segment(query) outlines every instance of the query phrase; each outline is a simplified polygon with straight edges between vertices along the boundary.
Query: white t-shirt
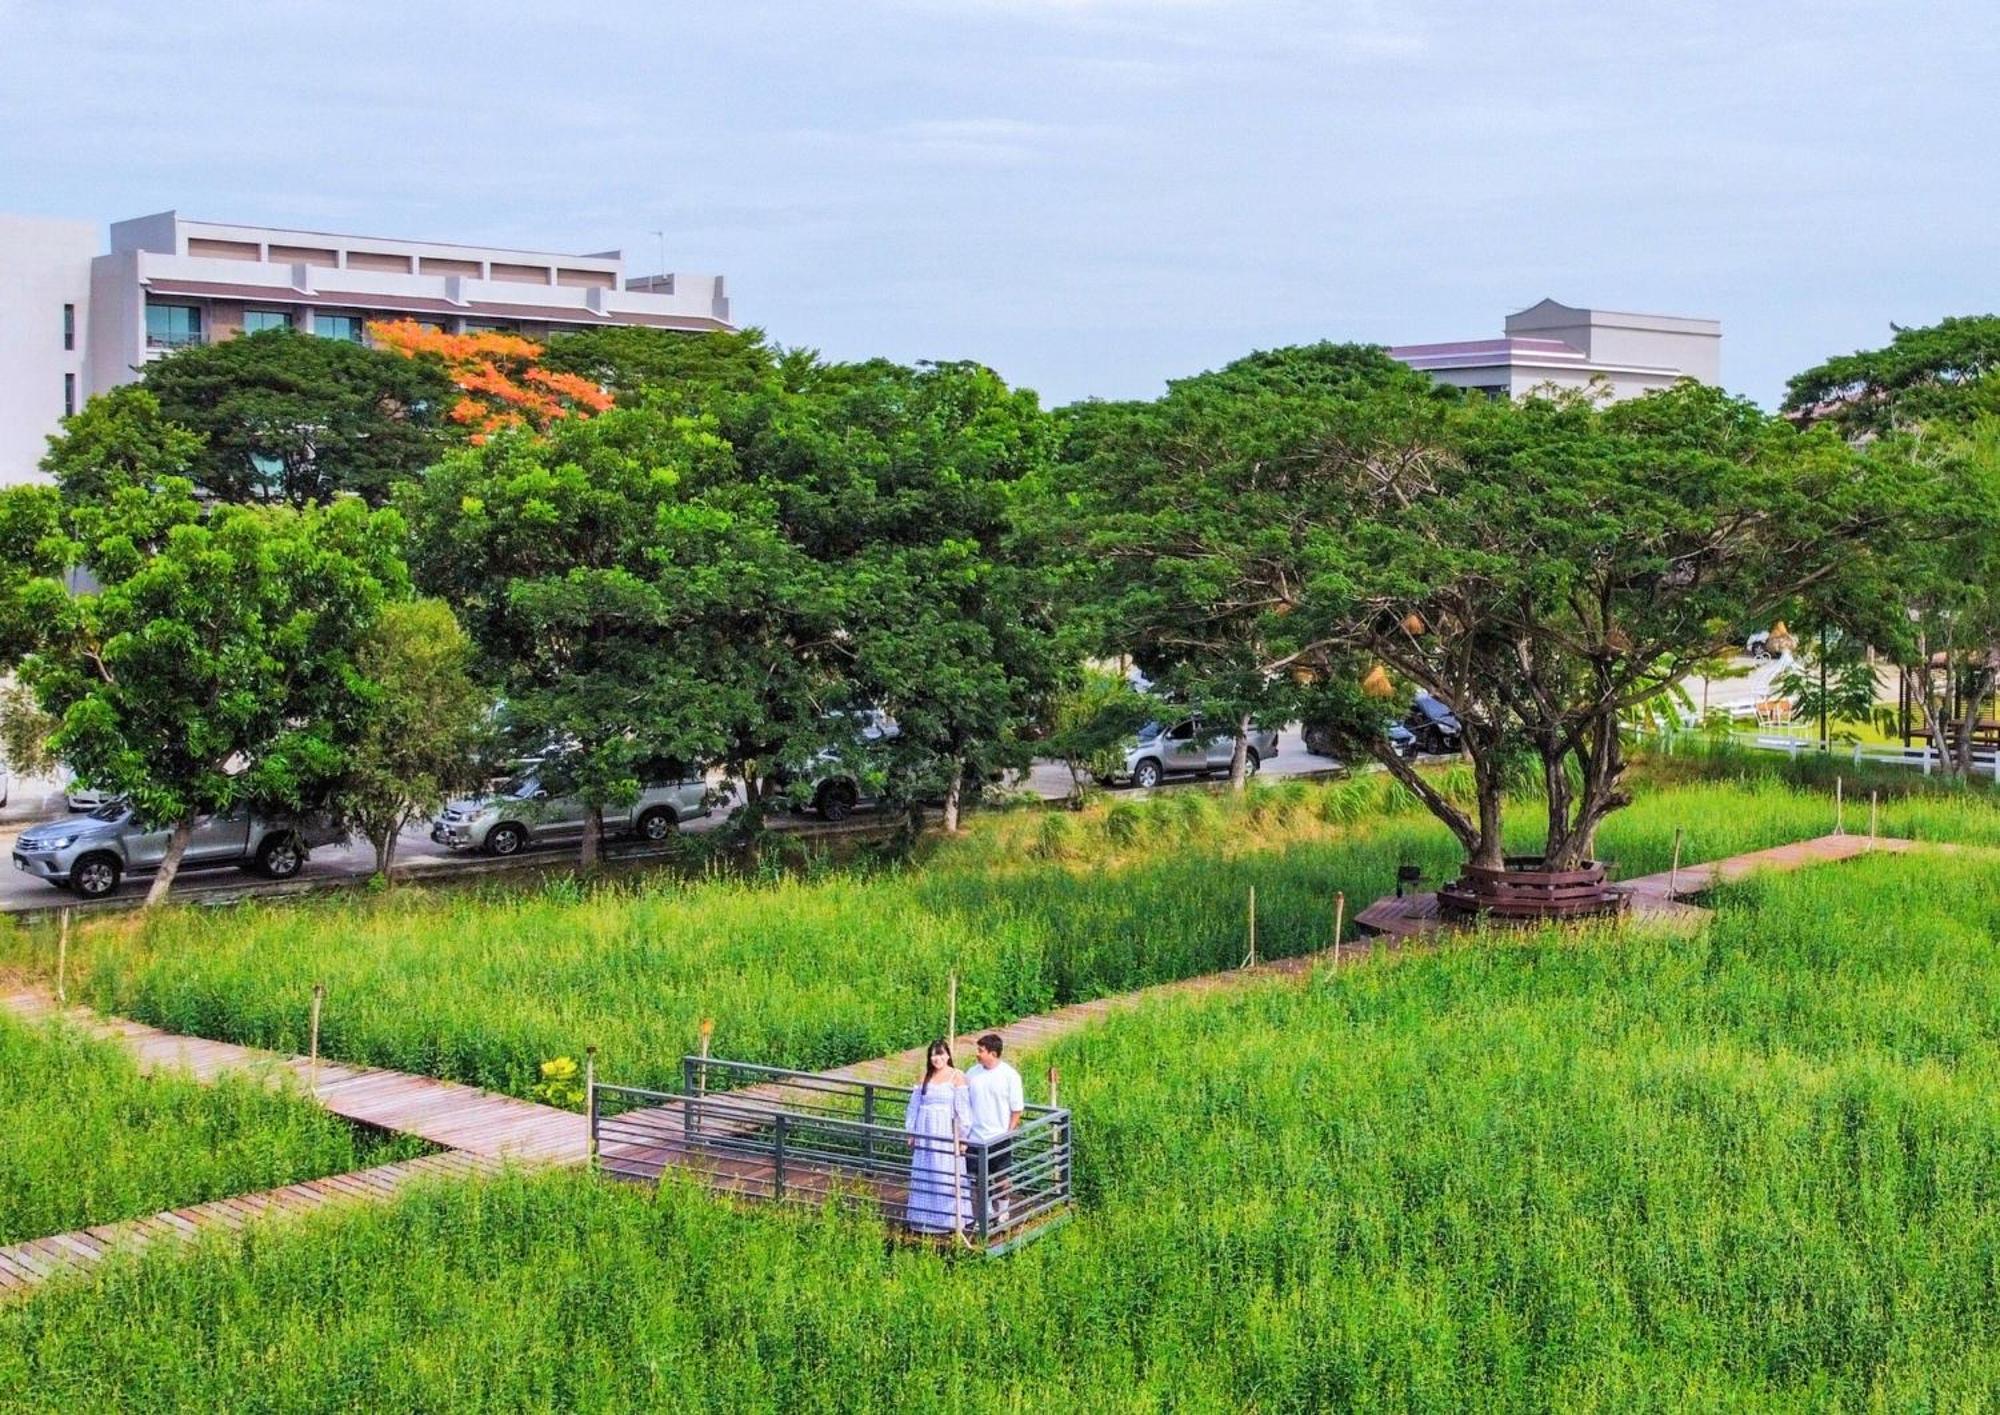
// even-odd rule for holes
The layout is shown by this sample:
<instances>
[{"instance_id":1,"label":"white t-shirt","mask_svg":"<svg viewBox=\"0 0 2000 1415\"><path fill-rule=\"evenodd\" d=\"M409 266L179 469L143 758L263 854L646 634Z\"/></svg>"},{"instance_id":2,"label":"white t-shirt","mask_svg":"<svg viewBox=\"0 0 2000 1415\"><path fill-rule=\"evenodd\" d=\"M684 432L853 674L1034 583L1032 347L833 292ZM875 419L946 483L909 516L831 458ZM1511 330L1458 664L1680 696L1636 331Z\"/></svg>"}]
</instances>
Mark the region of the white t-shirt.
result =
<instances>
[{"instance_id":1,"label":"white t-shirt","mask_svg":"<svg viewBox=\"0 0 2000 1415\"><path fill-rule=\"evenodd\" d=\"M1021 1076L1012 1065L1003 1060L990 1067L976 1061L968 1073L969 1097L972 1119L969 1138L976 1142L987 1143L998 1139L1009 1131L1012 1115L1025 1109L1024 1091Z\"/></svg>"}]
</instances>

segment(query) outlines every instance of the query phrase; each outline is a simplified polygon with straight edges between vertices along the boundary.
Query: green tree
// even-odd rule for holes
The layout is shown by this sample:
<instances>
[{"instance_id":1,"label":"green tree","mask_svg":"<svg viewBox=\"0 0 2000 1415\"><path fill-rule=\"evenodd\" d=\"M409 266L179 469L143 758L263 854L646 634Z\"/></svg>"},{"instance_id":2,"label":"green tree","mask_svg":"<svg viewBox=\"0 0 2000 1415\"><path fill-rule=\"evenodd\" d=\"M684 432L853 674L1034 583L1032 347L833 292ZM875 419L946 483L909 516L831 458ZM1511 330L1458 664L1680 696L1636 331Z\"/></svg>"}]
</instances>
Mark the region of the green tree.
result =
<instances>
[{"instance_id":1,"label":"green tree","mask_svg":"<svg viewBox=\"0 0 2000 1415\"><path fill-rule=\"evenodd\" d=\"M305 505L349 492L380 506L398 481L417 476L456 439L447 413L458 395L442 367L432 360L409 359L340 339L320 338L279 328L186 349L146 366L142 383L167 419L202 436L203 448L191 461L191 477L203 491L221 500Z\"/></svg>"},{"instance_id":2,"label":"green tree","mask_svg":"<svg viewBox=\"0 0 2000 1415\"><path fill-rule=\"evenodd\" d=\"M635 798L643 764L666 757L690 766L712 759L724 743L729 685L715 670L740 668L743 649L718 641L716 608L744 590L745 558L731 554L745 523L752 541L762 532L759 509L700 496L717 472L727 470L729 450L702 421L639 407L557 425L542 437L515 432L448 454L422 482L407 485L400 504L410 520L420 587L454 605L479 651L485 677L501 690L507 730L517 750L545 758L551 771L571 779L590 812L579 856L586 869L598 863L605 807Z\"/></svg>"},{"instance_id":3,"label":"green tree","mask_svg":"<svg viewBox=\"0 0 2000 1415\"><path fill-rule=\"evenodd\" d=\"M49 449L40 466L52 476L65 501L72 504L107 499L122 487L152 488L168 477L189 477L205 452L204 437L164 415L157 397L141 384L123 384L90 399L78 413L64 420L60 431L49 438Z\"/></svg>"},{"instance_id":4,"label":"green tree","mask_svg":"<svg viewBox=\"0 0 2000 1415\"><path fill-rule=\"evenodd\" d=\"M22 677L60 724L51 745L86 784L127 797L141 818L170 828L168 847L146 901L149 908L166 897L198 816L246 805L304 810L321 803L343 768L366 701L354 655L384 603L405 588L400 520L347 499L303 511L225 506L202 512L186 483L169 478L149 497L129 488L106 514L96 554L80 543L72 563L86 558L102 581L101 591L72 597L47 580L29 590L48 612L37 649L23 662ZM144 522L121 536L117 509L146 509ZM177 522L161 534L160 507L171 508Z\"/></svg>"},{"instance_id":5,"label":"green tree","mask_svg":"<svg viewBox=\"0 0 2000 1415\"><path fill-rule=\"evenodd\" d=\"M541 364L546 370L580 375L611 391L622 404L631 405L661 395L679 399L712 414L718 391L744 396L767 389L779 380L780 355L766 341L762 330L696 333L625 326L557 335L549 340Z\"/></svg>"},{"instance_id":6,"label":"green tree","mask_svg":"<svg viewBox=\"0 0 2000 1415\"><path fill-rule=\"evenodd\" d=\"M1831 423L1849 437L1877 435L1934 423L1965 425L1979 417L2000 415L2000 315L1952 317L1931 326L1896 329L1889 345L1833 358L1790 379L1783 410L1803 421Z\"/></svg>"},{"instance_id":7,"label":"green tree","mask_svg":"<svg viewBox=\"0 0 2000 1415\"><path fill-rule=\"evenodd\" d=\"M356 650L356 669L366 691L362 723L334 798L342 813L355 823L374 848L376 877L390 883L398 839L410 822L440 807L451 790L471 783L474 752L480 738L487 698L469 674L474 647L447 604L433 598L389 603Z\"/></svg>"},{"instance_id":8,"label":"green tree","mask_svg":"<svg viewBox=\"0 0 2000 1415\"><path fill-rule=\"evenodd\" d=\"M1062 762L1071 774L1072 802L1082 802L1085 776L1110 776L1122 767L1125 743L1160 712L1157 700L1136 688L1125 674L1087 665L1053 700L1049 735L1039 744L1044 754Z\"/></svg>"},{"instance_id":9,"label":"green tree","mask_svg":"<svg viewBox=\"0 0 2000 1415\"><path fill-rule=\"evenodd\" d=\"M1247 741L1253 722L1285 723L1300 704L1300 679L1331 645L1329 617L1299 612L1330 589L1326 578L1342 569L1354 502L1370 478L1412 474L1425 465L1458 400L1375 348L1322 344L1253 355L1219 371L1176 382L1157 403L1085 404L1070 411L1064 481L1045 507L1050 537L1066 537L1072 548L1072 585L1098 629L1097 651L1107 656L1130 654L1158 687L1181 697L1233 731L1231 786L1241 790L1247 775Z\"/></svg>"}]
</instances>

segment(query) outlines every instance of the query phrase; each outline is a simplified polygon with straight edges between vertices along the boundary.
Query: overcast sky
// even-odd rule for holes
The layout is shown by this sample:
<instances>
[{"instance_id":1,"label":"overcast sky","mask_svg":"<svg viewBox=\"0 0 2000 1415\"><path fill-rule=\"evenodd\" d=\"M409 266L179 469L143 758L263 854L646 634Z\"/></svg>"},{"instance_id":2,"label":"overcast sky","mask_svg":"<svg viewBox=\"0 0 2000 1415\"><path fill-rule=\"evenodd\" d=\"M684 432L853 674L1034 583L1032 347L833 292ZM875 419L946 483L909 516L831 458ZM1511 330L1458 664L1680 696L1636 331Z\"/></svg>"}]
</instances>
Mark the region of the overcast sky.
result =
<instances>
[{"instance_id":1,"label":"overcast sky","mask_svg":"<svg viewBox=\"0 0 2000 1415\"><path fill-rule=\"evenodd\" d=\"M1323 338L1399 342L1498 335L1503 315L1549 294L1567 303L1721 318L1725 384L1770 404L1792 371L1910 324L2000 307L2000 16L1993 3L1925 4L1306 3L1287 0L604 0L588 5L289 0L274 4L0 0L0 211L112 219L170 208L200 218L577 251L623 247L635 273L657 266L661 229L670 268L727 274L739 320L837 357L978 358L1057 404L1088 395L1134 396L1256 348Z\"/></svg>"}]
</instances>

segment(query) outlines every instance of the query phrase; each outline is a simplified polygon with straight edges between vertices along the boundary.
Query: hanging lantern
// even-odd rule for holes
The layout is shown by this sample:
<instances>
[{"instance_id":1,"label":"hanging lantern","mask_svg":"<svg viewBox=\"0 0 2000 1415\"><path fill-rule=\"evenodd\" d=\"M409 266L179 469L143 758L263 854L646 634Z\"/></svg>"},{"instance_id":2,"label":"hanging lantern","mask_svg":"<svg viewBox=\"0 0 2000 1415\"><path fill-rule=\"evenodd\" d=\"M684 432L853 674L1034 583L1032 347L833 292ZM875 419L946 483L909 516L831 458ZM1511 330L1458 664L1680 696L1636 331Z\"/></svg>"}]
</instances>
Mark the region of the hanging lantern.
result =
<instances>
[{"instance_id":1,"label":"hanging lantern","mask_svg":"<svg viewBox=\"0 0 2000 1415\"><path fill-rule=\"evenodd\" d=\"M1402 620L1402 626L1406 633L1414 637L1427 632L1427 626L1420 614L1413 611Z\"/></svg>"},{"instance_id":2,"label":"hanging lantern","mask_svg":"<svg viewBox=\"0 0 2000 1415\"><path fill-rule=\"evenodd\" d=\"M1361 681L1360 687L1365 696L1380 699L1384 699L1394 696L1395 689L1386 669L1382 664L1376 663Z\"/></svg>"}]
</instances>

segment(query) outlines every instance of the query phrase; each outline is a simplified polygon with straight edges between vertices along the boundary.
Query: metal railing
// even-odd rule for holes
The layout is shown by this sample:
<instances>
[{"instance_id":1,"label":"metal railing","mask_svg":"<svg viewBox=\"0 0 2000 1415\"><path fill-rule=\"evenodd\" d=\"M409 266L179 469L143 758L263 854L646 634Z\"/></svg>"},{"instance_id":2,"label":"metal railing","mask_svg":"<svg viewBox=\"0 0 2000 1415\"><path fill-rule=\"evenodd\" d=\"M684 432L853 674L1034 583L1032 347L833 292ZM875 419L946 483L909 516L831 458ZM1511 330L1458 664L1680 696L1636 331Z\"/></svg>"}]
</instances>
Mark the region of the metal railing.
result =
<instances>
[{"instance_id":1,"label":"metal railing","mask_svg":"<svg viewBox=\"0 0 2000 1415\"><path fill-rule=\"evenodd\" d=\"M671 1094L591 1081L587 1102L592 1156L601 1173L631 1182L658 1183L670 1170L690 1174L718 1191L765 1201L815 1205L831 1204L872 1212L902 1230L997 1255L1065 1220L1072 1204L1071 1113L1053 1106L1027 1106L1020 1127L990 1144L910 1133L903 1123L914 1089L693 1056L683 1058L683 1089Z\"/></svg>"}]
</instances>

